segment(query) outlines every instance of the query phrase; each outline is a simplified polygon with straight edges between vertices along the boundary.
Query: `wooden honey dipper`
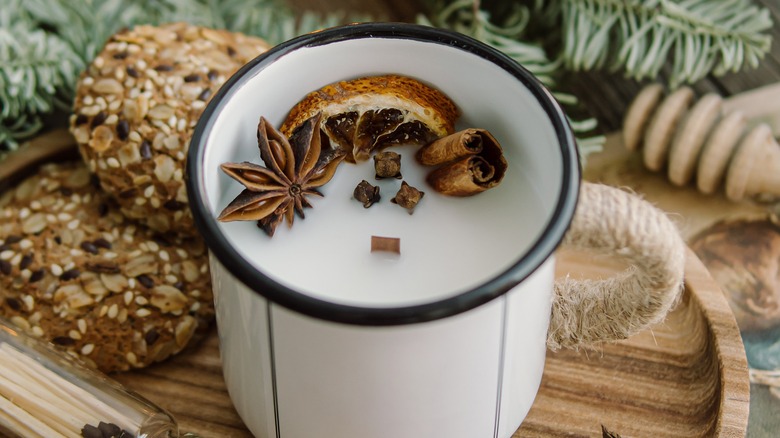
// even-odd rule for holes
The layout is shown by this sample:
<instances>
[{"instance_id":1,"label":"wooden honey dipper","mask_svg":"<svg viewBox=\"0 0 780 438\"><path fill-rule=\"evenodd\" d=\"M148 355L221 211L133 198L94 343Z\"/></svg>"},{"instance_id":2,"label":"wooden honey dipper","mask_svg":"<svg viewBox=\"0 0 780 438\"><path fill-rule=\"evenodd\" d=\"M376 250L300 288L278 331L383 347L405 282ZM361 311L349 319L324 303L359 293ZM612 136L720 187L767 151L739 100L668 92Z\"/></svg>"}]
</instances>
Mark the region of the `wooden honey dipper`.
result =
<instances>
[{"instance_id":1,"label":"wooden honey dipper","mask_svg":"<svg viewBox=\"0 0 780 438\"><path fill-rule=\"evenodd\" d=\"M636 150L642 145L644 166L653 171L661 171L667 162L668 179L675 185L682 186L689 183L696 175L696 185L702 193L713 194L725 179L725 192L728 199L736 201L746 198L780 198L780 148L767 124L762 123L748 129L748 122L742 111L723 112L723 98L711 92L694 102L694 93L689 87L682 87L664 97L664 88L659 84L652 84L641 90L628 109L623 126L624 145L629 150Z\"/></svg>"}]
</instances>

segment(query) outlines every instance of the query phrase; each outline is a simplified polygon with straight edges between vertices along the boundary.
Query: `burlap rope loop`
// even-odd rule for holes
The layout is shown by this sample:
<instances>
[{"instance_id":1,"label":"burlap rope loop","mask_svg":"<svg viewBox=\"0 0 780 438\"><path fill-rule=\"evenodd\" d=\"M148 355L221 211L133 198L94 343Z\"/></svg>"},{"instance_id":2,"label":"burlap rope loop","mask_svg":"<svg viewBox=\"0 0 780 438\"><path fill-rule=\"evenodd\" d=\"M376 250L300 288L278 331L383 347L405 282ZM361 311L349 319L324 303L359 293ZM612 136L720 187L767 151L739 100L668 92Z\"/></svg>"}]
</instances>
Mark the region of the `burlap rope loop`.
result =
<instances>
[{"instance_id":1,"label":"burlap rope loop","mask_svg":"<svg viewBox=\"0 0 780 438\"><path fill-rule=\"evenodd\" d=\"M569 247L615 255L624 259L631 267L613 277L599 280L575 280L568 277L556 282L547 345L554 350L564 347L577 348L600 342L624 339L663 319L678 298L682 289L685 255L685 244L676 227L664 213L639 197L615 188L599 184L583 183L575 216L562 244Z\"/></svg>"}]
</instances>

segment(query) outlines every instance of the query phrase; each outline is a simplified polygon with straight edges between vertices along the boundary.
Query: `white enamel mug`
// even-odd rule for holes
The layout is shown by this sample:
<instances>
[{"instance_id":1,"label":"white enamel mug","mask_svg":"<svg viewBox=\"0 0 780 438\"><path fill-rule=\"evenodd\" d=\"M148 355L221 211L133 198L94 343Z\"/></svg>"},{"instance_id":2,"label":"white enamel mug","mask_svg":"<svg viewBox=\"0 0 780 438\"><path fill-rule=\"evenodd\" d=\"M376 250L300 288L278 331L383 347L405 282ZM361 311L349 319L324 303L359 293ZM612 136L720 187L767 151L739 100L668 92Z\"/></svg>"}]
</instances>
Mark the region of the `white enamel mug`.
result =
<instances>
[{"instance_id":1,"label":"white enamel mug","mask_svg":"<svg viewBox=\"0 0 780 438\"><path fill-rule=\"evenodd\" d=\"M332 437L336 438L511 437L530 409L542 378L554 291L554 251L563 238L576 210L580 183L580 167L574 138L559 105L528 71L499 52L467 36L417 25L376 23L345 26L309 34L276 46L241 69L210 102L195 131L188 158L188 189L195 220L209 247L224 375L232 401L248 428L258 437L283 438ZM465 200L427 194L412 216L389 202L398 182L382 182L382 202L367 210L349 196L360 179L373 180L373 165L342 164L331 182L322 188L323 195L291 229L282 225L270 239L252 223L220 223L214 218L242 188L218 169L221 162L259 161L256 132L260 115L278 128L292 106L311 91L337 81L388 73L410 76L442 90L461 108L459 127L488 128L501 143L510 167L501 186ZM401 254L393 257L369 252L370 235L389 235L401 238ZM424 181L413 161L414 148L399 147L405 178L425 191Z\"/></svg>"}]
</instances>

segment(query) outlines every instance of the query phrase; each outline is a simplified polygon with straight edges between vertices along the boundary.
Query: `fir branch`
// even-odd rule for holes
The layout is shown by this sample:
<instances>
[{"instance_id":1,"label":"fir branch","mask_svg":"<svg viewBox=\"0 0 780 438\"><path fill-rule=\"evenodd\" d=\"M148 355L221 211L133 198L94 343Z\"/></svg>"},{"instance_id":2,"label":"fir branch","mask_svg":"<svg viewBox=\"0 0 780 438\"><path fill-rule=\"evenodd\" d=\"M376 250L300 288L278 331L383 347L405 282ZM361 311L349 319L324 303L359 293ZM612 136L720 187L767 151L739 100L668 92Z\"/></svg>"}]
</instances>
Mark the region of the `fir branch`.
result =
<instances>
[{"instance_id":1,"label":"fir branch","mask_svg":"<svg viewBox=\"0 0 780 438\"><path fill-rule=\"evenodd\" d=\"M554 81L550 74L558 70L561 64L550 59L541 44L527 41L525 37L525 32L529 19L530 14L527 7L514 2L510 13L506 14L501 22L497 23L491 22L491 14L487 11L479 8L479 1L469 0L458 0L445 4L440 4L433 7L434 13L430 18L423 15L418 16L417 23L450 29L475 38L500 50L518 62L530 71L546 85L552 86Z\"/></svg>"},{"instance_id":2,"label":"fir branch","mask_svg":"<svg viewBox=\"0 0 780 438\"><path fill-rule=\"evenodd\" d=\"M424 16L418 16L418 23L450 29L473 37L501 51L527 69L548 88L556 90L555 73L560 72L562 65L561 60L552 60L540 42L534 42L526 35L530 14L529 8L516 2L510 5L511 9L504 14L504 19L498 23L491 21L491 16L489 12L480 8L480 2L476 0L457 0L445 5L438 5L433 8L437 12L430 20ZM569 120L573 130L578 134L578 147L583 161L591 153L601 150L606 137L589 134L597 127L597 121L592 118L579 121ZM578 104L577 98L570 94L554 91L553 94L558 101L565 105L574 106Z\"/></svg>"},{"instance_id":3,"label":"fir branch","mask_svg":"<svg viewBox=\"0 0 780 438\"><path fill-rule=\"evenodd\" d=\"M654 77L668 64L671 85L695 81L710 73L721 74L757 65L769 49L770 37L766 32L772 25L768 11L757 7L748 0L518 0L511 1L483 0L501 13L491 15L479 0L440 0L429 20L421 17L419 22L452 29L470 35L495 47L525 66L550 88L555 89L554 75L564 68L576 71L598 69L623 70L627 76L637 79ZM0 11L0 148L14 148L17 140L36 133L41 125L40 116L69 105L78 74L98 53L108 37L122 28L141 23L150 24L179 21L242 32L261 37L273 45L305 32L350 21L365 21L366 17L351 17L340 14L321 16L306 13L297 18L282 0L79 0L6 0ZM556 92L555 97L565 104L577 103L573 96ZM592 121L572 123L578 132L592 126ZM580 141L581 150L587 149L590 141Z\"/></svg>"},{"instance_id":4,"label":"fir branch","mask_svg":"<svg viewBox=\"0 0 780 438\"><path fill-rule=\"evenodd\" d=\"M57 92L59 88L66 87L73 83L81 66L78 60L61 41L41 31L25 32L23 26L17 25L10 28L0 28L0 62L4 66L0 71L0 98L5 104L0 111L0 118L14 118L26 113L46 113L51 111L59 104L63 104L58 100Z\"/></svg>"},{"instance_id":5,"label":"fir branch","mask_svg":"<svg viewBox=\"0 0 780 438\"><path fill-rule=\"evenodd\" d=\"M42 127L41 116L58 110L69 111L78 76L99 52L109 37L121 29L140 24L156 24L181 21L203 26L239 31L263 38L274 44L312 30L343 23L346 19L358 20L366 18L333 14L323 17L313 14L303 14L299 20L281 0L158 0L154 2L139 0L6 0L7 4L0 8L0 149L15 149L19 142L37 133Z\"/></svg>"},{"instance_id":6,"label":"fir branch","mask_svg":"<svg viewBox=\"0 0 780 438\"><path fill-rule=\"evenodd\" d=\"M627 76L637 80L656 77L664 66L670 65L669 82L671 87L694 82L711 73L717 75L738 71L746 67L754 68L770 49L771 37L766 33L773 25L767 9L757 7L747 0L557 0L547 3L548 14L559 15L563 37L562 57L567 68L574 71L600 69L623 70Z\"/></svg>"},{"instance_id":7,"label":"fir branch","mask_svg":"<svg viewBox=\"0 0 780 438\"><path fill-rule=\"evenodd\" d=\"M350 22L357 22L372 21L371 17L364 15L348 14L341 12L335 12L323 15L307 12L297 15L284 4L273 0L250 0L249 5L247 0L222 0L220 4L220 12L224 18L226 28L233 31L261 37L273 45L286 41L294 37L320 29L331 27Z\"/></svg>"},{"instance_id":8,"label":"fir branch","mask_svg":"<svg viewBox=\"0 0 780 438\"><path fill-rule=\"evenodd\" d=\"M14 2L0 12L0 145L5 145L5 149L16 149L19 141L37 132L42 126L41 115L50 113L56 109L64 109L70 106L69 96L79 73L84 65L69 46L56 37L33 27L28 16L20 14L11 14L14 5L19 6L19 2Z\"/></svg>"},{"instance_id":9,"label":"fir branch","mask_svg":"<svg viewBox=\"0 0 780 438\"><path fill-rule=\"evenodd\" d=\"M43 127L43 123L38 115L23 114L15 118L0 119L0 144L7 145L6 150L15 150L19 144L19 140L28 138L40 131ZM0 150L0 159L4 156Z\"/></svg>"},{"instance_id":10,"label":"fir branch","mask_svg":"<svg viewBox=\"0 0 780 438\"><path fill-rule=\"evenodd\" d=\"M158 9L151 4L146 12L138 3L119 0L85 0L75 1L53 0L24 0L23 5L25 11L32 19L35 25L50 32L69 45L74 52L78 54L85 66L93 59L102 48L106 40L118 30L142 21Z\"/></svg>"}]
</instances>

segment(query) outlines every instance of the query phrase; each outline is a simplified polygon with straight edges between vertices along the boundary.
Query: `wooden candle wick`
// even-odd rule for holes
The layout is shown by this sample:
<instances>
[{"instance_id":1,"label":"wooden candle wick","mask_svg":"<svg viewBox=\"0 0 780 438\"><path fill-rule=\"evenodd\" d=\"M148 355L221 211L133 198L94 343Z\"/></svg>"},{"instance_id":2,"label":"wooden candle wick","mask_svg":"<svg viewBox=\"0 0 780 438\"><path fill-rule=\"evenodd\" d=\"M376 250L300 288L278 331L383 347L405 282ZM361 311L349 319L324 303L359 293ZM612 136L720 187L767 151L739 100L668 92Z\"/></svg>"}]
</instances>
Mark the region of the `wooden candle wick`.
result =
<instances>
[{"instance_id":1,"label":"wooden candle wick","mask_svg":"<svg viewBox=\"0 0 780 438\"><path fill-rule=\"evenodd\" d=\"M389 252L397 254L400 254L400 238L387 237L377 236L371 236L371 252Z\"/></svg>"}]
</instances>

